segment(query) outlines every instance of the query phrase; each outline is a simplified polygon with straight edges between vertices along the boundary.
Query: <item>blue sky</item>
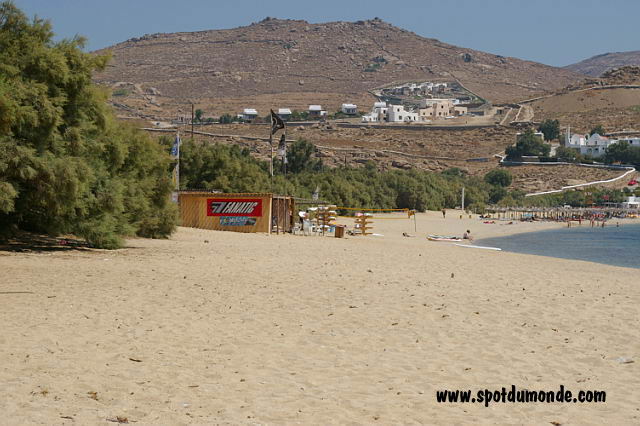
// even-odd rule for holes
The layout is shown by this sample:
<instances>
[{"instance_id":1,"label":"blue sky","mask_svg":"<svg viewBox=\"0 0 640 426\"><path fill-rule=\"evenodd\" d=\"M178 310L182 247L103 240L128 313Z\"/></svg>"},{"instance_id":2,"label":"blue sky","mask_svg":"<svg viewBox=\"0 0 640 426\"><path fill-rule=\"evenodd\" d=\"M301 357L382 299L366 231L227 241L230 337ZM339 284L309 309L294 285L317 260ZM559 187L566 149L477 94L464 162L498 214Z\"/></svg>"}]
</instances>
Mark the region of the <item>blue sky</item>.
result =
<instances>
[{"instance_id":1,"label":"blue sky","mask_svg":"<svg viewBox=\"0 0 640 426\"><path fill-rule=\"evenodd\" d=\"M59 38L80 34L88 38L87 50L95 50L147 33L189 31L229 28L246 25L260 20L267 16L294 19L303 19L313 23L333 21L354 21L377 17L423 36L463 47L560 66L567 65L597 54L614 51L640 50L640 0L425 0L419 1L361 0L295 0L181 0L13 0L27 15L50 19Z\"/></svg>"}]
</instances>

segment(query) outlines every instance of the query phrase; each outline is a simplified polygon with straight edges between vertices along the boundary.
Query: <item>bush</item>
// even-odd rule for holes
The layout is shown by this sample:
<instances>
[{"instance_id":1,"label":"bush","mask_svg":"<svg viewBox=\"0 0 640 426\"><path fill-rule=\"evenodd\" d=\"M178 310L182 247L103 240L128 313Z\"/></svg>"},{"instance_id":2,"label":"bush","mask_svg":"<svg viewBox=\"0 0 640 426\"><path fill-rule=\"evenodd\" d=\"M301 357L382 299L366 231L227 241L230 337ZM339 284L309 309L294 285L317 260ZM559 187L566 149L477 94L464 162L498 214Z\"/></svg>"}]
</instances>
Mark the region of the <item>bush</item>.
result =
<instances>
[{"instance_id":1,"label":"bush","mask_svg":"<svg viewBox=\"0 0 640 426\"><path fill-rule=\"evenodd\" d=\"M508 170L504 169L494 169L487 173L484 177L484 181L490 184L490 185L494 185L502 187L508 187L512 182L512 175Z\"/></svg>"},{"instance_id":2,"label":"bush","mask_svg":"<svg viewBox=\"0 0 640 426\"><path fill-rule=\"evenodd\" d=\"M544 140L549 141L559 139L560 135L560 130L559 121L557 120L546 119L539 125L538 130L544 134Z\"/></svg>"},{"instance_id":3,"label":"bush","mask_svg":"<svg viewBox=\"0 0 640 426\"><path fill-rule=\"evenodd\" d=\"M561 146L556 149L556 157L559 161L570 162L577 162L579 158L580 154L574 149L562 146Z\"/></svg>"},{"instance_id":4,"label":"bush","mask_svg":"<svg viewBox=\"0 0 640 426\"><path fill-rule=\"evenodd\" d=\"M607 147L604 159L605 163L609 164L614 163L621 163L632 164L640 168L640 147L631 146L627 141L620 141Z\"/></svg>"},{"instance_id":5,"label":"bush","mask_svg":"<svg viewBox=\"0 0 640 426\"><path fill-rule=\"evenodd\" d=\"M23 230L49 234L72 233L84 238L95 247L116 248L121 245L123 236L133 235L165 237L173 231L177 220L176 207L169 201L172 188L170 177L171 159L159 145L145 134L116 121L106 106L107 92L91 84L91 73L106 66L108 57L87 54L82 51L83 40L78 38L55 43L49 22L36 19L31 21L10 2L2 2L0 6L0 62L2 69L0 76L0 229Z\"/></svg>"},{"instance_id":6,"label":"bush","mask_svg":"<svg viewBox=\"0 0 640 426\"><path fill-rule=\"evenodd\" d=\"M341 206L376 208L408 208L423 211L427 209L438 210L444 207L453 208L460 205L461 188L465 185L467 205L475 203L479 206L485 205L489 198L490 185L475 177L448 176L432 172L416 170L397 170L381 172L376 169L375 163L358 168L350 167L324 169L315 157L315 146L302 140L293 144L288 151L290 173L285 176L278 172L271 183L268 164L251 156L248 150L242 150L236 146L201 144L187 141L182 146L181 181L184 188L195 189L214 189L226 192L274 192L310 198L316 187L320 187L320 198ZM279 163L275 162L274 169L279 172Z\"/></svg>"},{"instance_id":7,"label":"bush","mask_svg":"<svg viewBox=\"0 0 640 426\"><path fill-rule=\"evenodd\" d=\"M121 89L117 89L112 92L112 96L118 97L130 95L130 91L126 89L122 88Z\"/></svg>"},{"instance_id":8,"label":"bush","mask_svg":"<svg viewBox=\"0 0 640 426\"><path fill-rule=\"evenodd\" d=\"M550 145L543 142L536 136L532 129L527 129L524 134L520 135L516 144L516 145L506 148L507 159L517 159L523 156L548 156L550 149Z\"/></svg>"}]
</instances>

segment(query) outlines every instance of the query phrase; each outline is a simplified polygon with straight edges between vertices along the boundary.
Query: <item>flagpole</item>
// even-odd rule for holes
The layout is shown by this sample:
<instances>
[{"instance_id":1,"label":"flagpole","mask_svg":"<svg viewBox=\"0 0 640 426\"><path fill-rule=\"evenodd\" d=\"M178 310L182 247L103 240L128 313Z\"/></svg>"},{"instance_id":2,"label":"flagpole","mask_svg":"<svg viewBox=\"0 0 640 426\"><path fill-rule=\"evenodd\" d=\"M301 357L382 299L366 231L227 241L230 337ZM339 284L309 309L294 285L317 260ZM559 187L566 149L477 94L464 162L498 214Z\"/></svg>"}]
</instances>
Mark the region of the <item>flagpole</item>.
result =
<instances>
[{"instance_id":1,"label":"flagpole","mask_svg":"<svg viewBox=\"0 0 640 426\"><path fill-rule=\"evenodd\" d=\"M274 174L273 165L273 159L274 153L273 149L272 132L270 131L269 139L270 149L270 173L272 192L273 190L273 178Z\"/></svg>"},{"instance_id":2,"label":"flagpole","mask_svg":"<svg viewBox=\"0 0 640 426\"><path fill-rule=\"evenodd\" d=\"M177 154L176 175L176 191L180 191L180 146L181 142L179 134L179 132L177 132Z\"/></svg>"}]
</instances>

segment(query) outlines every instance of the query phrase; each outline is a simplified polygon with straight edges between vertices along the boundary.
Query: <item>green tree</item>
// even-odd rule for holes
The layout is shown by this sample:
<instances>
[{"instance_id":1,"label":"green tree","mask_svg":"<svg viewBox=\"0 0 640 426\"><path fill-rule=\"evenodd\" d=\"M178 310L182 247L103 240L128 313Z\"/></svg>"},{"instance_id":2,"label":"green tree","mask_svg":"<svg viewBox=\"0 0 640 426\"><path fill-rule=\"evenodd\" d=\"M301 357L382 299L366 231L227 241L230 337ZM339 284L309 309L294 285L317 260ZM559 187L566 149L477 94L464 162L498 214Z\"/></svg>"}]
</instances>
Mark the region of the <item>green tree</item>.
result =
<instances>
[{"instance_id":1,"label":"green tree","mask_svg":"<svg viewBox=\"0 0 640 426\"><path fill-rule=\"evenodd\" d=\"M596 134L603 135L605 134L605 130L603 126L600 124L591 129L590 134L591 135Z\"/></svg>"},{"instance_id":2,"label":"green tree","mask_svg":"<svg viewBox=\"0 0 640 426\"><path fill-rule=\"evenodd\" d=\"M219 119L219 122L222 124L229 124L234 122L235 121L235 117L228 113L224 113L226 114L221 115Z\"/></svg>"},{"instance_id":3,"label":"green tree","mask_svg":"<svg viewBox=\"0 0 640 426\"><path fill-rule=\"evenodd\" d=\"M561 146L556 149L556 158L560 161L571 162L575 162L579 160L580 153L574 149L562 146Z\"/></svg>"},{"instance_id":4,"label":"green tree","mask_svg":"<svg viewBox=\"0 0 640 426\"><path fill-rule=\"evenodd\" d=\"M508 187L512 182L512 175L508 170L504 169L494 169L486 173L483 180L491 185L502 187Z\"/></svg>"},{"instance_id":5,"label":"green tree","mask_svg":"<svg viewBox=\"0 0 640 426\"><path fill-rule=\"evenodd\" d=\"M464 177L467 173L466 171L460 168L456 167L452 167L445 170L441 172L444 176L453 177Z\"/></svg>"},{"instance_id":6,"label":"green tree","mask_svg":"<svg viewBox=\"0 0 640 426\"><path fill-rule=\"evenodd\" d=\"M527 129L523 134L519 135L518 139L515 145L507 148L506 153L508 159L516 159L525 156L547 156L550 151L550 145L545 143L536 135L532 129Z\"/></svg>"},{"instance_id":7,"label":"green tree","mask_svg":"<svg viewBox=\"0 0 640 426\"><path fill-rule=\"evenodd\" d=\"M316 148L313 144L303 139L299 139L287 148L287 170L292 173L300 173L304 171L318 171L322 169L322 160L315 157Z\"/></svg>"},{"instance_id":8,"label":"green tree","mask_svg":"<svg viewBox=\"0 0 640 426\"><path fill-rule=\"evenodd\" d=\"M203 117L204 113L205 112L201 109L196 109L195 112L195 121L198 122L202 122Z\"/></svg>"},{"instance_id":9,"label":"green tree","mask_svg":"<svg viewBox=\"0 0 640 426\"><path fill-rule=\"evenodd\" d=\"M628 142L623 140L611 145L607 147L604 159L605 163L609 164L618 162L621 163L633 164L640 167L640 147L631 146Z\"/></svg>"},{"instance_id":10,"label":"green tree","mask_svg":"<svg viewBox=\"0 0 640 426\"><path fill-rule=\"evenodd\" d=\"M0 7L0 229L6 233L20 229L48 234L73 233L100 247L115 248L121 245L123 236L136 234L141 236L164 237L174 230L177 218L176 208L171 202L170 158L156 142L129 126L116 122L106 104L107 92L91 84L91 73L106 66L108 57L87 54L82 51L83 38L54 42L50 23L39 19L30 20L10 2L1 2Z\"/></svg>"},{"instance_id":11,"label":"green tree","mask_svg":"<svg viewBox=\"0 0 640 426\"><path fill-rule=\"evenodd\" d=\"M188 140L183 143L181 149L181 188L189 189L219 190L225 192L270 192L270 184L266 164L250 156L249 149L242 149L236 145L207 144Z\"/></svg>"},{"instance_id":12,"label":"green tree","mask_svg":"<svg viewBox=\"0 0 640 426\"><path fill-rule=\"evenodd\" d=\"M493 204L495 204L507 196L508 192L504 187L496 185L491 188L489 192L489 202Z\"/></svg>"},{"instance_id":13,"label":"green tree","mask_svg":"<svg viewBox=\"0 0 640 426\"><path fill-rule=\"evenodd\" d=\"M538 130L544 134L544 139L547 141L551 141L560 138L560 130L559 121L557 120L546 119L539 125Z\"/></svg>"}]
</instances>

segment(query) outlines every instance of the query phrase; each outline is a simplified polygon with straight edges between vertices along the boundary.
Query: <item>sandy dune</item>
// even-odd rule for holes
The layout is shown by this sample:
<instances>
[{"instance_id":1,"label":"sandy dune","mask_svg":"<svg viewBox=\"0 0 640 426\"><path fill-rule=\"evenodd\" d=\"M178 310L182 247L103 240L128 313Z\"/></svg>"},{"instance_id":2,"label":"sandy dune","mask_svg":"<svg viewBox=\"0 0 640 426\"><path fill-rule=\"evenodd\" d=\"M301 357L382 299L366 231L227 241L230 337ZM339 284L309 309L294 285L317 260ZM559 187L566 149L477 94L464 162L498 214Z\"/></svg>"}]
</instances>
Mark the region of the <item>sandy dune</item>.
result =
<instances>
[{"instance_id":1,"label":"sandy dune","mask_svg":"<svg viewBox=\"0 0 640 426\"><path fill-rule=\"evenodd\" d=\"M469 226L477 238L558 226L550 224L483 225L478 220L458 219L452 211L444 221L439 213L418 216L418 238L403 238L402 232L414 233L412 220L377 220L374 227L383 237L350 237L345 239L227 233L181 228L171 240L129 240L129 247L119 251L67 250L44 252L0 252L0 408L2 424L114 424L118 417L139 424L461 424L465 423L536 424L639 424L640 302L637 270L574 261L472 249L426 241L426 233L460 233ZM555 390L563 383L570 390L606 390L606 404L459 404L437 404L436 389L496 389L513 384L521 388ZM635 363L620 363L620 356L635 359Z\"/></svg>"}]
</instances>

